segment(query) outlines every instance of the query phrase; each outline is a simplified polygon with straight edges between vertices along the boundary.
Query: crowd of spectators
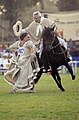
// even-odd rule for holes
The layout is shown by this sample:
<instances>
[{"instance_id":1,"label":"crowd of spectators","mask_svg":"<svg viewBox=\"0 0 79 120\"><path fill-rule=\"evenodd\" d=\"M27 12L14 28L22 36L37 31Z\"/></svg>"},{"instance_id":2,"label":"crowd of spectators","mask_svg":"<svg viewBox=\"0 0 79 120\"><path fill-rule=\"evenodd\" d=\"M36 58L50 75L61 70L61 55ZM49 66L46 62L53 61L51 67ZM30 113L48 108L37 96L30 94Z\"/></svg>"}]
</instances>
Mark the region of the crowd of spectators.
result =
<instances>
[{"instance_id":1,"label":"crowd of spectators","mask_svg":"<svg viewBox=\"0 0 79 120\"><path fill-rule=\"evenodd\" d=\"M67 42L68 50L71 56L79 57L79 41L77 40L73 41L70 37L70 40Z\"/></svg>"},{"instance_id":2,"label":"crowd of spectators","mask_svg":"<svg viewBox=\"0 0 79 120\"><path fill-rule=\"evenodd\" d=\"M73 57L76 56L74 57L79 57L79 41L77 40L73 41L70 37L70 40L68 41L64 40L68 43L67 44L69 54ZM11 53L13 52L8 49L9 47L9 45L1 45L0 48L0 58L11 58L13 53Z\"/></svg>"},{"instance_id":3,"label":"crowd of spectators","mask_svg":"<svg viewBox=\"0 0 79 120\"><path fill-rule=\"evenodd\" d=\"M9 45L4 45L4 44L0 46L0 58L5 57L5 56L9 58L10 57L12 56L12 51L11 51L8 49Z\"/></svg>"},{"instance_id":4,"label":"crowd of spectators","mask_svg":"<svg viewBox=\"0 0 79 120\"><path fill-rule=\"evenodd\" d=\"M71 56L76 56L77 57L78 56L79 58L79 41L77 40L73 41L70 37L70 39L71 40L67 41L64 39L67 43L68 50ZM4 45L4 44L0 46L0 58L5 57L3 56L11 57L12 55L12 51L11 51L8 49L9 45Z\"/></svg>"},{"instance_id":5,"label":"crowd of spectators","mask_svg":"<svg viewBox=\"0 0 79 120\"><path fill-rule=\"evenodd\" d=\"M1 45L0 48L0 72L2 72L2 74L8 69L11 59L10 59L13 55L12 50L11 52L8 48L8 45Z\"/></svg>"}]
</instances>

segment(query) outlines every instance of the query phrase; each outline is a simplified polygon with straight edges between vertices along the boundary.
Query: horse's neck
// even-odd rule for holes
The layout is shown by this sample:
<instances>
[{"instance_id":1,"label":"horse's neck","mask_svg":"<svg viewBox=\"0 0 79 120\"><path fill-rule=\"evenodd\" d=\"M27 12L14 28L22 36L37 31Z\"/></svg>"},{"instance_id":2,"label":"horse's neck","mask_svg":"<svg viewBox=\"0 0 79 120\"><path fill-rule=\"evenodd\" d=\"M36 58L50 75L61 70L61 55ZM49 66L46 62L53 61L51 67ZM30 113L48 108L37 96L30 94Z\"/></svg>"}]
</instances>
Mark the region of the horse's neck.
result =
<instances>
[{"instance_id":1,"label":"horse's neck","mask_svg":"<svg viewBox=\"0 0 79 120\"><path fill-rule=\"evenodd\" d=\"M56 39L54 43L54 46L58 45L57 46L59 47L56 47L56 50L61 53L65 52L64 51L64 49L62 49L62 47L60 43L58 38L57 37L56 35L55 39Z\"/></svg>"},{"instance_id":2,"label":"horse's neck","mask_svg":"<svg viewBox=\"0 0 79 120\"><path fill-rule=\"evenodd\" d=\"M54 40L54 44L52 45L56 45L59 44L59 41L56 35L54 39L56 40Z\"/></svg>"}]
</instances>

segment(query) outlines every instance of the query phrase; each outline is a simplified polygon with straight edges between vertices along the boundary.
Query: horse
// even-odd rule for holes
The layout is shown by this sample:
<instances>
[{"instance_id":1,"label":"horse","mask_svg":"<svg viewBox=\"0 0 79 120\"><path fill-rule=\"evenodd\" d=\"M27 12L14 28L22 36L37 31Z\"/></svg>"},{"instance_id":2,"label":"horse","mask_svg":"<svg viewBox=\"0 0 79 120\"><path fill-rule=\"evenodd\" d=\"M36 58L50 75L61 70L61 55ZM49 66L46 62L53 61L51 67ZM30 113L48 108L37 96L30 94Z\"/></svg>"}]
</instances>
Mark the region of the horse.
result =
<instances>
[{"instance_id":1,"label":"horse","mask_svg":"<svg viewBox=\"0 0 79 120\"><path fill-rule=\"evenodd\" d=\"M73 73L72 67L70 66L68 62L69 62L67 56L67 51L63 49L59 42L59 41L55 32L54 31L54 26L53 28L47 27L46 26L41 35L41 37L43 44L43 48L41 56L42 65L43 64L45 68L49 68L47 67L51 66L51 74L57 85L63 93L63 91L65 91L64 87L63 87L61 82L61 78L58 71L58 68L63 65L66 66L66 67L71 75L73 81L74 79L75 81L75 75ZM38 79L39 79L42 74L42 70L41 70L38 75ZM37 83L38 80L35 82Z\"/></svg>"}]
</instances>

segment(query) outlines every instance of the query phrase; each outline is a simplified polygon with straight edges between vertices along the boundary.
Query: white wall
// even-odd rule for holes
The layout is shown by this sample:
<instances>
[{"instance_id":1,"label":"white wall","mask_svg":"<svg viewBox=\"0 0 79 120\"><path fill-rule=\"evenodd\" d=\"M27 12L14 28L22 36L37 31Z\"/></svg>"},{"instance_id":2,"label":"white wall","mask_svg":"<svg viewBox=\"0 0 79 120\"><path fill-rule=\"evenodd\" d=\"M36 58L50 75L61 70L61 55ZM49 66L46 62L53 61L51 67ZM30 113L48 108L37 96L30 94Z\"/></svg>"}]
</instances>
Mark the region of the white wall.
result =
<instances>
[{"instance_id":1,"label":"white wall","mask_svg":"<svg viewBox=\"0 0 79 120\"><path fill-rule=\"evenodd\" d=\"M71 37L73 41L74 40L79 40L79 11L77 12L70 12L56 13L46 13L48 14L48 18L57 22L58 27L60 31L63 30L63 38L66 38L68 41Z\"/></svg>"}]
</instances>

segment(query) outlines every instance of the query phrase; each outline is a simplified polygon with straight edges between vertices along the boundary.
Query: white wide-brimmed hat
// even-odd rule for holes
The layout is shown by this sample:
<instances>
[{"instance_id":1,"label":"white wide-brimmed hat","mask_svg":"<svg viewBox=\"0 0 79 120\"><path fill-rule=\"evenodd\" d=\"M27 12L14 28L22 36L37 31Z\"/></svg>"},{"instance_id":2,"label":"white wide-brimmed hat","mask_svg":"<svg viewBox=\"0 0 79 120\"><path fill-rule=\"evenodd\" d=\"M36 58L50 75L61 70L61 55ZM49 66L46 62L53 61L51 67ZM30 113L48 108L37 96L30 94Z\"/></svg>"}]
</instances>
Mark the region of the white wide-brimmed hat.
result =
<instances>
[{"instance_id":1,"label":"white wide-brimmed hat","mask_svg":"<svg viewBox=\"0 0 79 120\"><path fill-rule=\"evenodd\" d=\"M14 24L13 29L15 36L19 37L21 35L22 31L22 22L21 21L17 21L15 25Z\"/></svg>"}]
</instances>

